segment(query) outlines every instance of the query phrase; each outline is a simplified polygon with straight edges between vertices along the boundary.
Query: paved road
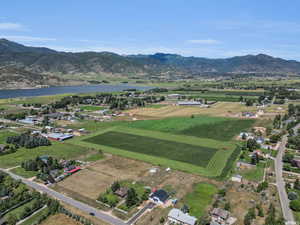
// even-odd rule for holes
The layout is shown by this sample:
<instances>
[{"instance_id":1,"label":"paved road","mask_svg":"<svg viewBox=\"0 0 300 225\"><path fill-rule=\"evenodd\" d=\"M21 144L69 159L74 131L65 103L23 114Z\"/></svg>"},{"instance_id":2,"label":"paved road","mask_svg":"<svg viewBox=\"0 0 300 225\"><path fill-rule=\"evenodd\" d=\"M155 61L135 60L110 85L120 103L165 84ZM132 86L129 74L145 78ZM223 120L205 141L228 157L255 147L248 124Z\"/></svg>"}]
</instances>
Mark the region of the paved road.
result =
<instances>
[{"instance_id":1,"label":"paved road","mask_svg":"<svg viewBox=\"0 0 300 225\"><path fill-rule=\"evenodd\" d=\"M97 218L108 223L115 225L127 225L126 223L119 219L110 215L104 213L99 210L92 207L88 205L68 197L60 193L41 185L23 178L8 171L0 168L1 171L5 172L11 176L15 179L20 180L27 185L38 191L48 194L50 196L68 204L81 210L84 212L89 213L94 213Z\"/></svg>"},{"instance_id":2,"label":"paved road","mask_svg":"<svg viewBox=\"0 0 300 225\"><path fill-rule=\"evenodd\" d=\"M286 220L286 224L296 224L293 214L292 210L289 207L289 201L287 193L286 194L285 184L282 171L283 171L283 164L282 159L284 154L285 148L287 141L287 135L285 135L282 139L282 141L278 149L278 153L275 162L275 163L276 183L280 199L281 206L283 214L284 219ZM294 129L295 130L299 129L300 125L299 123Z\"/></svg>"},{"instance_id":3,"label":"paved road","mask_svg":"<svg viewBox=\"0 0 300 225\"><path fill-rule=\"evenodd\" d=\"M151 209L155 206L155 204L151 202L149 203L137 213L126 223L129 224L133 224L137 221L139 217L143 215L146 210Z\"/></svg>"}]
</instances>

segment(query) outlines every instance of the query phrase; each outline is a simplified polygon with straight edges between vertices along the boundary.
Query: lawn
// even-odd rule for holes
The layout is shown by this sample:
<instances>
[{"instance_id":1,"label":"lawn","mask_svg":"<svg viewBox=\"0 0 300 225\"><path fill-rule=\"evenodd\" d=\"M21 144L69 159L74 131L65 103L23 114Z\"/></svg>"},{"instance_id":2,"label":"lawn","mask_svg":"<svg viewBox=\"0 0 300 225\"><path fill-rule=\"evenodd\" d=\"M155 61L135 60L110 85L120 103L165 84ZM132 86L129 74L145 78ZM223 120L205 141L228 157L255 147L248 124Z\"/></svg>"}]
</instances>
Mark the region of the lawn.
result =
<instances>
[{"instance_id":1,"label":"lawn","mask_svg":"<svg viewBox=\"0 0 300 225\"><path fill-rule=\"evenodd\" d=\"M104 158L104 155L101 153L96 153L91 155L90 155L84 158L84 161L93 162L97 161Z\"/></svg>"},{"instance_id":2,"label":"lawn","mask_svg":"<svg viewBox=\"0 0 300 225\"><path fill-rule=\"evenodd\" d=\"M6 214L5 213L4 218L8 219L7 218L11 215L13 215L16 216L20 221L20 215L26 207L31 207L34 202L34 200L31 200L33 201L28 202L25 204L15 209L14 209Z\"/></svg>"},{"instance_id":3,"label":"lawn","mask_svg":"<svg viewBox=\"0 0 300 225\"><path fill-rule=\"evenodd\" d=\"M80 109L82 110L93 111L102 110L105 108L101 106L89 105L84 105L86 106L81 106Z\"/></svg>"},{"instance_id":4,"label":"lawn","mask_svg":"<svg viewBox=\"0 0 300 225\"><path fill-rule=\"evenodd\" d=\"M190 212L189 214L198 218L199 218L204 215L205 211L207 208L211 203L213 199L213 197L217 192L218 191L217 187L211 184L205 183L200 183L195 185L193 192L189 193L184 197L183 202L190 208Z\"/></svg>"},{"instance_id":5,"label":"lawn","mask_svg":"<svg viewBox=\"0 0 300 225\"><path fill-rule=\"evenodd\" d=\"M5 144L6 142L7 137L16 135L17 134L10 131L5 130L7 131L2 130L4 131L0 131L0 144Z\"/></svg>"},{"instance_id":6,"label":"lawn","mask_svg":"<svg viewBox=\"0 0 300 225\"><path fill-rule=\"evenodd\" d=\"M254 168L248 169L246 169L239 171L239 174L243 176L243 178L244 178L250 181L254 181L258 182L262 181L264 173L264 166L260 164L258 165Z\"/></svg>"},{"instance_id":7,"label":"lawn","mask_svg":"<svg viewBox=\"0 0 300 225\"><path fill-rule=\"evenodd\" d=\"M212 157L216 153L217 149L197 146L189 144L182 143L174 141L163 140L155 138L148 137L136 135L113 131L110 131L87 139L84 141L96 144L122 149L129 151L173 160L187 163L192 164L197 166L206 167Z\"/></svg>"},{"instance_id":8,"label":"lawn","mask_svg":"<svg viewBox=\"0 0 300 225\"><path fill-rule=\"evenodd\" d=\"M11 172L18 175L23 177L26 178L30 178L36 176L38 172L36 171L27 171L22 168L22 167L19 167L15 168L9 171Z\"/></svg>"},{"instance_id":9,"label":"lawn","mask_svg":"<svg viewBox=\"0 0 300 225\"><path fill-rule=\"evenodd\" d=\"M34 224L38 222L40 218L47 214L49 210L48 208L45 208L43 209L37 213L33 215L22 223L20 224L23 225L30 225Z\"/></svg>"},{"instance_id":10,"label":"lawn","mask_svg":"<svg viewBox=\"0 0 300 225\"><path fill-rule=\"evenodd\" d=\"M58 158L63 158L70 159L79 157L79 156L87 154L90 150L87 148L80 146L74 145L70 143L52 142L52 146L44 146L31 149L20 148L17 152L10 154L0 156L0 167L4 168L8 168L13 167L20 165L23 161L35 158L35 157L43 155L47 155Z\"/></svg>"}]
</instances>

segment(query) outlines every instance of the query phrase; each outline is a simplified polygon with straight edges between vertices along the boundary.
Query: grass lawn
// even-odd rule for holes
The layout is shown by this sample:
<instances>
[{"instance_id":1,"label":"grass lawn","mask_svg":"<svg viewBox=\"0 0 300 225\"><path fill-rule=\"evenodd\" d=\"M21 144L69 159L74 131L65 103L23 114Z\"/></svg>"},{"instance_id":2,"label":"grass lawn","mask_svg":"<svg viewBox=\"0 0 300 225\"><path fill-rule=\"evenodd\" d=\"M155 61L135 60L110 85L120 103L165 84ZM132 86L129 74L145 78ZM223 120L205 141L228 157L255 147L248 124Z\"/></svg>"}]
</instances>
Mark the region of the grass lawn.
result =
<instances>
[{"instance_id":1,"label":"grass lawn","mask_svg":"<svg viewBox=\"0 0 300 225\"><path fill-rule=\"evenodd\" d=\"M297 223L298 225L300 222L300 212L297 212L293 211L294 216Z\"/></svg>"},{"instance_id":2,"label":"grass lawn","mask_svg":"<svg viewBox=\"0 0 300 225\"><path fill-rule=\"evenodd\" d=\"M97 161L104 158L104 155L101 153L96 153L94 154L93 154L89 156L87 156L84 160L84 161L93 162Z\"/></svg>"},{"instance_id":3,"label":"grass lawn","mask_svg":"<svg viewBox=\"0 0 300 225\"><path fill-rule=\"evenodd\" d=\"M239 174L243 176L243 178L244 178L250 181L254 181L258 182L262 180L263 179L264 171L264 165L258 164L260 165L258 165L254 168L250 169L246 169L239 171Z\"/></svg>"},{"instance_id":4,"label":"grass lawn","mask_svg":"<svg viewBox=\"0 0 300 225\"><path fill-rule=\"evenodd\" d=\"M43 216L47 214L49 209L47 208L45 208L43 209L37 213L33 215L28 219L19 225L31 225L37 223L39 219Z\"/></svg>"},{"instance_id":5,"label":"grass lawn","mask_svg":"<svg viewBox=\"0 0 300 225\"><path fill-rule=\"evenodd\" d=\"M144 108L161 108L167 106L164 104L150 104L152 105L148 105Z\"/></svg>"},{"instance_id":6,"label":"grass lawn","mask_svg":"<svg viewBox=\"0 0 300 225\"><path fill-rule=\"evenodd\" d=\"M189 193L184 197L183 202L190 208L190 212L189 214L198 218L199 218L204 215L204 213L206 209L211 203L213 199L213 197L217 192L218 191L217 187L211 184L205 183L200 183L195 185L193 192Z\"/></svg>"},{"instance_id":7,"label":"grass lawn","mask_svg":"<svg viewBox=\"0 0 300 225\"><path fill-rule=\"evenodd\" d=\"M44 146L31 149L20 148L17 152L10 154L0 156L0 167L4 168L8 168L20 165L23 161L36 158L38 156L47 155L58 158L62 158L71 159L79 157L79 156L87 154L90 150L87 148L66 142L60 143L62 142L52 142L52 146Z\"/></svg>"},{"instance_id":8,"label":"grass lawn","mask_svg":"<svg viewBox=\"0 0 300 225\"><path fill-rule=\"evenodd\" d=\"M5 144L6 142L7 137L11 136L15 136L17 134L10 131L0 131L0 144Z\"/></svg>"},{"instance_id":9,"label":"grass lawn","mask_svg":"<svg viewBox=\"0 0 300 225\"><path fill-rule=\"evenodd\" d=\"M148 137L136 135L113 131L111 131L86 139L85 141L90 143L103 145L115 148L123 149L129 151L136 152L148 155L170 159L195 165L203 167L206 167L212 157L216 153L217 149L197 146L189 144L182 143L174 141L163 140L155 138Z\"/></svg>"},{"instance_id":10,"label":"grass lawn","mask_svg":"<svg viewBox=\"0 0 300 225\"><path fill-rule=\"evenodd\" d=\"M15 216L20 220L20 215L26 207L31 207L34 202L34 200L31 201L11 211L4 215L4 219L5 218L7 219L10 215L14 215Z\"/></svg>"},{"instance_id":11,"label":"grass lawn","mask_svg":"<svg viewBox=\"0 0 300 225\"><path fill-rule=\"evenodd\" d=\"M83 110L92 111L102 110L105 108L101 106L89 105L84 105L86 106L82 106L79 108Z\"/></svg>"},{"instance_id":12,"label":"grass lawn","mask_svg":"<svg viewBox=\"0 0 300 225\"><path fill-rule=\"evenodd\" d=\"M30 178L36 176L38 172L36 171L27 171L22 168L23 167L19 167L11 170L9 171L25 178Z\"/></svg>"}]
</instances>

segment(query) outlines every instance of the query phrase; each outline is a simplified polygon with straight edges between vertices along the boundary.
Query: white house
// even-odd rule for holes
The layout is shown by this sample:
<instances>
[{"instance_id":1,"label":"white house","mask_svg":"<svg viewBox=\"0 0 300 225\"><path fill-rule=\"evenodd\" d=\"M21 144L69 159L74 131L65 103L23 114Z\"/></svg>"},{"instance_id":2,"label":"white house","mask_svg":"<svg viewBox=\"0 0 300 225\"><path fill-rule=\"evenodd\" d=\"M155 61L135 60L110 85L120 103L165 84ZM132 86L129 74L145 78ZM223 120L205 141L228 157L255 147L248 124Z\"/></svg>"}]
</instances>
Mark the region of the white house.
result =
<instances>
[{"instance_id":1,"label":"white house","mask_svg":"<svg viewBox=\"0 0 300 225\"><path fill-rule=\"evenodd\" d=\"M195 225L197 220L195 217L191 216L188 214L183 213L182 211L176 208L172 208L168 215L168 220L176 224L185 225Z\"/></svg>"}]
</instances>

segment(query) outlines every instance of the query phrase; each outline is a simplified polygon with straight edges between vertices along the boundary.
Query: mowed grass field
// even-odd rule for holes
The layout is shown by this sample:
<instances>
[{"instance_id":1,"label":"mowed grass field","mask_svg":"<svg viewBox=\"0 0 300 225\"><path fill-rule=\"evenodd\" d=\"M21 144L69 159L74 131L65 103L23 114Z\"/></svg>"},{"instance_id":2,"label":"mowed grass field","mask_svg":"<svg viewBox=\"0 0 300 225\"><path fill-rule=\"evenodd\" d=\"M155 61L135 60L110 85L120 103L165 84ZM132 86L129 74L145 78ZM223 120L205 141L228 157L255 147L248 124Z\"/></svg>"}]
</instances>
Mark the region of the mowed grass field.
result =
<instances>
[{"instance_id":1,"label":"mowed grass field","mask_svg":"<svg viewBox=\"0 0 300 225\"><path fill-rule=\"evenodd\" d=\"M143 154L155 156L183 162L203 167L206 167L212 157L216 153L217 149L212 148L204 147L173 141L163 140L161 139L125 133L114 131L110 131L90 138L85 140L85 141L90 143L103 145L126 150L128 151L141 153Z\"/></svg>"},{"instance_id":2,"label":"mowed grass field","mask_svg":"<svg viewBox=\"0 0 300 225\"><path fill-rule=\"evenodd\" d=\"M72 140L73 144L102 150L107 152L125 157L132 158L167 167L210 177L215 177L226 174L222 173L229 159L232 161L231 156L236 147L236 141L232 138L243 130L248 130L254 122L254 120L241 120L225 118L217 118L205 116L191 118L170 118L159 120L151 120L117 123L111 123L111 127L107 127L86 137L82 137Z\"/></svg>"},{"instance_id":3,"label":"mowed grass field","mask_svg":"<svg viewBox=\"0 0 300 225\"><path fill-rule=\"evenodd\" d=\"M209 138L224 141L229 141L237 134L241 131L247 129L253 125L254 120L246 119L242 120L230 118L216 117L202 116L198 116L200 117L188 118L181 117L175 118L169 118L155 121L151 120L137 121L128 125L130 127L143 129L154 130L165 132L168 132L176 134L181 134L205 138Z\"/></svg>"}]
</instances>

